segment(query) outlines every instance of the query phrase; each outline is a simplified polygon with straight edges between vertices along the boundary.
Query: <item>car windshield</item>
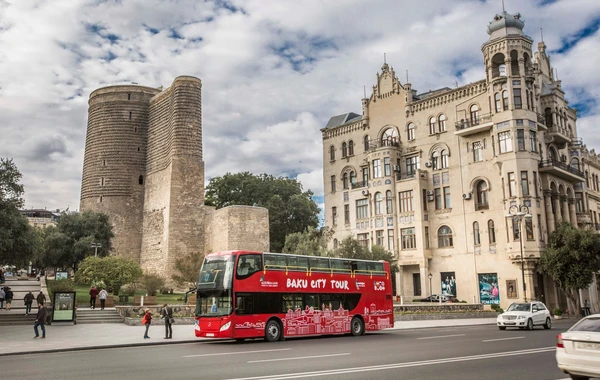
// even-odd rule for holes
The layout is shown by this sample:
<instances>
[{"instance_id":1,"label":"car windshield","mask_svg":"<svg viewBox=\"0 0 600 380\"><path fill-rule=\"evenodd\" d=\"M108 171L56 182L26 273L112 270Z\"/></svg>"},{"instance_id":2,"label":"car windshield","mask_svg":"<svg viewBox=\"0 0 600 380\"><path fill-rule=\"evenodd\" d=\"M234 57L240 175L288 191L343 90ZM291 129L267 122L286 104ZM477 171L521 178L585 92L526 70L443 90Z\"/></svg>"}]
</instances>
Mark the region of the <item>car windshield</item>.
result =
<instances>
[{"instance_id":1,"label":"car windshield","mask_svg":"<svg viewBox=\"0 0 600 380\"><path fill-rule=\"evenodd\" d=\"M530 304L526 303L513 303L508 307L507 312L514 311L529 312L531 308Z\"/></svg>"},{"instance_id":2,"label":"car windshield","mask_svg":"<svg viewBox=\"0 0 600 380\"><path fill-rule=\"evenodd\" d=\"M590 318L584 319L572 327L569 331L595 332L600 332L600 317L594 317Z\"/></svg>"}]
</instances>

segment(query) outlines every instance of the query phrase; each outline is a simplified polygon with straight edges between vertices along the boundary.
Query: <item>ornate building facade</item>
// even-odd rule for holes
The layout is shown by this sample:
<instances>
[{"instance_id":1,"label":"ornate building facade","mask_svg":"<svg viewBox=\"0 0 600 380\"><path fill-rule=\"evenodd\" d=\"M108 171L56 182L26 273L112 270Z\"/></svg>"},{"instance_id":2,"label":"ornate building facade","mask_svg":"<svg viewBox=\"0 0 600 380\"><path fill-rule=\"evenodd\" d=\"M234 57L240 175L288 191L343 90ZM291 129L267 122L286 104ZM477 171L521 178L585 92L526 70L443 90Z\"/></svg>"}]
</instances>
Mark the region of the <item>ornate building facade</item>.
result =
<instances>
[{"instance_id":1,"label":"ornate building facade","mask_svg":"<svg viewBox=\"0 0 600 380\"><path fill-rule=\"evenodd\" d=\"M523 298L543 300L550 307L567 304L550 279L537 273L537 264L551 233L561 221L597 228L600 197L598 180L600 162L594 151L588 151L577 134L575 109L569 107L559 81L555 76L543 41L533 50L534 40L523 33L524 23L520 16L502 12L488 26L489 39L482 45L485 79L457 88L445 88L420 94L408 83L401 84L389 64L383 64L370 96L362 100L362 114L350 113L332 117L322 131L323 145L326 225L335 231L329 248L335 248L344 237L353 236L363 244L383 246L398 257L400 269L395 286L397 295L419 297L434 293L447 293L469 302L495 303L504 306ZM596 281L584 294L598 312L598 285Z\"/></svg>"},{"instance_id":2,"label":"ornate building facade","mask_svg":"<svg viewBox=\"0 0 600 380\"><path fill-rule=\"evenodd\" d=\"M236 249L268 251L269 245L268 210L259 207L233 206L220 209L204 206L204 166L202 146L201 80L194 77L182 76L175 79L171 87L165 90L135 85L118 85L101 88L91 93L89 101L88 122L83 169L80 209L106 213L110 218L115 236L113 243L113 253L130 257L139 262L145 271L160 274L170 279L176 259L192 252L206 252Z\"/></svg>"}]
</instances>

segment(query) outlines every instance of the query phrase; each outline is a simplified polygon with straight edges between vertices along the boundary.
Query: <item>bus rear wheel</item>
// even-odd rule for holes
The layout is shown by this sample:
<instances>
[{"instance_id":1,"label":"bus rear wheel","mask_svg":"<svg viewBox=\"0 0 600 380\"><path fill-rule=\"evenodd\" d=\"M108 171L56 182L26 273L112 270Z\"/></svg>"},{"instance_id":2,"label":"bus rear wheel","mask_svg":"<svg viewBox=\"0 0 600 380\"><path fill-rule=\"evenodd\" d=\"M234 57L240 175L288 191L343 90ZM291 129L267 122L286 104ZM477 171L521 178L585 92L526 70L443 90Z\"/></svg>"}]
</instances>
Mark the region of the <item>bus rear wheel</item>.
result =
<instances>
[{"instance_id":1,"label":"bus rear wheel","mask_svg":"<svg viewBox=\"0 0 600 380\"><path fill-rule=\"evenodd\" d=\"M265 339L270 342L275 342L281 339L281 329L280 325L277 321L273 320L270 320L267 324L265 330Z\"/></svg>"},{"instance_id":2,"label":"bus rear wheel","mask_svg":"<svg viewBox=\"0 0 600 380\"><path fill-rule=\"evenodd\" d=\"M351 332L353 336L359 336L364 334L365 330L364 324L361 318L354 316L351 322Z\"/></svg>"}]
</instances>

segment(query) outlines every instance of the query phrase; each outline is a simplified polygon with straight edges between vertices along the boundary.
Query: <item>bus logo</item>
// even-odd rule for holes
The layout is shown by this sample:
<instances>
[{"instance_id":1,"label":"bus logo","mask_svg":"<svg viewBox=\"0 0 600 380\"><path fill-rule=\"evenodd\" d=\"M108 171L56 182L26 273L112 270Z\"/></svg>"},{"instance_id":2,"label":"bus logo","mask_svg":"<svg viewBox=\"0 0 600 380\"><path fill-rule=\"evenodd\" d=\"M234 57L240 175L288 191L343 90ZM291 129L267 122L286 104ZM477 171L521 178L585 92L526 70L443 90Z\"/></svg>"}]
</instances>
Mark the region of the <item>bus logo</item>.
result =
<instances>
[{"instance_id":1,"label":"bus logo","mask_svg":"<svg viewBox=\"0 0 600 380\"><path fill-rule=\"evenodd\" d=\"M374 284L374 290L379 291L384 291L385 289L385 282L383 281L375 281Z\"/></svg>"}]
</instances>

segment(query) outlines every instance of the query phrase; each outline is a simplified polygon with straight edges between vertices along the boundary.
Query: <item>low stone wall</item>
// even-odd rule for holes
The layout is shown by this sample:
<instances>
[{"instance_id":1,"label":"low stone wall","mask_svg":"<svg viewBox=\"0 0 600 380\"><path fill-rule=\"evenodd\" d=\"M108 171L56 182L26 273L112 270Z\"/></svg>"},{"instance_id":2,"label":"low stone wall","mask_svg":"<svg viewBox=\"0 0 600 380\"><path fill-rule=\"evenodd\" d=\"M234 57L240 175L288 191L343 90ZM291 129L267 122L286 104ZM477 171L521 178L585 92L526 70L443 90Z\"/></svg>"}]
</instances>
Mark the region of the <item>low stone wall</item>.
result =
<instances>
[{"instance_id":1,"label":"low stone wall","mask_svg":"<svg viewBox=\"0 0 600 380\"><path fill-rule=\"evenodd\" d=\"M429 312L438 313L442 312L457 313L482 312L487 309L483 304L452 303L444 303L440 304L436 303L418 303L420 304L400 305L394 305L394 313L427 313Z\"/></svg>"},{"instance_id":2,"label":"low stone wall","mask_svg":"<svg viewBox=\"0 0 600 380\"><path fill-rule=\"evenodd\" d=\"M195 322L195 318L185 317L175 317L175 325L188 325L192 326ZM127 317L123 319L125 324L131 326L141 326L141 317L137 318ZM158 317L152 319L152 325L164 326L164 321Z\"/></svg>"},{"instance_id":3,"label":"low stone wall","mask_svg":"<svg viewBox=\"0 0 600 380\"><path fill-rule=\"evenodd\" d=\"M157 325L164 325L164 321L160 317L162 309L162 306L146 306L115 306L116 310L123 319L124 323L131 326L141 326L141 320L145 312L145 309L150 309L151 313L153 317L152 324ZM190 325L194 325L195 306L181 305L169 305L173 310L173 315L175 320L175 324Z\"/></svg>"},{"instance_id":4,"label":"low stone wall","mask_svg":"<svg viewBox=\"0 0 600 380\"><path fill-rule=\"evenodd\" d=\"M486 318L495 318L500 313L492 312L486 312L482 311L482 312L451 313L424 313L402 314L394 314L394 321L406 321L429 320L452 319Z\"/></svg>"}]
</instances>

